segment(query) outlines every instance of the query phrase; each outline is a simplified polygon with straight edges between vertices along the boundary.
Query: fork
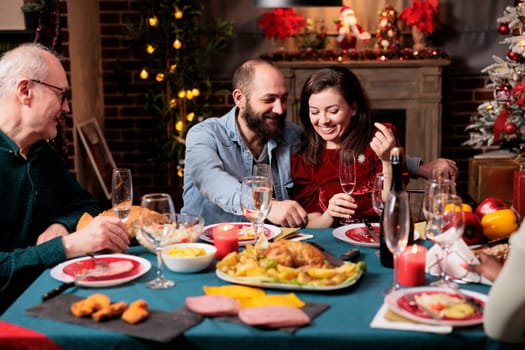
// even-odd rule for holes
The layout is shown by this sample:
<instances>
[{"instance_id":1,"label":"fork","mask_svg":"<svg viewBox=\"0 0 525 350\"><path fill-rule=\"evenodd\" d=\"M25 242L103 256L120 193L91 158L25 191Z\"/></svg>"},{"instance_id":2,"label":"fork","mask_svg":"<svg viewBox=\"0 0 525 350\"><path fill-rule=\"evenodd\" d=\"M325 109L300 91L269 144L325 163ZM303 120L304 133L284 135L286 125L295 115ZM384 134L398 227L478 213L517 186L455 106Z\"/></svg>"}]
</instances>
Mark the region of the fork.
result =
<instances>
[{"instance_id":1,"label":"fork","mask_svg":"<svg viewBox=\"0 0 525 350\"><path fill-rule=\"evenodd\" d=\"M483 313L484 309L484 305L476 300L475 298L465 295L458 287L457 289L453 289L462 300L466 303L470 305L475 308L478 312Z\"/></svg>"},{"instance_id":2,"label":"fork","mask_svg":"<svg viewBox=\"0 0 525 350\"><path fill-rule=\"evenodd\" d=\"M93 252L92 252L85 254L88 256L94 261L95 265L103 271L107 270L109 266L107 262L108 261L101 260L97 258Z\"/></svg>"}]
</instances>

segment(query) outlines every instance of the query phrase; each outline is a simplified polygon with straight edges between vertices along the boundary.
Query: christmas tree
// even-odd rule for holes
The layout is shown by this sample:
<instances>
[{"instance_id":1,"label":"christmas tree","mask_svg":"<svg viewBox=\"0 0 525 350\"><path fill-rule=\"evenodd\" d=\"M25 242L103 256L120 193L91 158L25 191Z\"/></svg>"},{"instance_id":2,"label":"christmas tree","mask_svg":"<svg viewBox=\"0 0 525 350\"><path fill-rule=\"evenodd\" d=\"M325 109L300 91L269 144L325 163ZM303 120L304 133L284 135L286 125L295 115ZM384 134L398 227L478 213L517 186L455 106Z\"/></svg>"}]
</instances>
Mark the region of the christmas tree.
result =
<instances>
[{"instance_id":1,"label":"christmas tree","mask_svg":"<svg viewBox=\"0 0 525 350\"><path fill-rule=\"evenodd\" d=\"M525 143L525 3L517 0L515 6L506 7L502 16L497 19L499 33L508 36L501 42L510 46L505 58L493 56L494 63L484 68L482 72L487 73L491 82L486 86L493 89L494 99L478 106L477 113L471 117L470 124L465 128L469 133L469 139L462 144L476 148L482 148L486 146L498 146L511 149L519 147Z\"/></svg>"},{"instance_id":2,"label":"christmas tree","mask_svg":"<svg viewBox=\"0 0 525 350\"><path fill-rule=\"evenodd\" d=\"M217 62L217 56L225 51L229 40L233 35L233 23L216 18L210 19L205 17L205 9L202 1L194 0L142 0L141 21L137 24L130 24L128 29L132 38L132 46L141 58L142 65L137 72L137 80L142 81L146 92L146 109L153 115L158 116L158 122L155 126L154 141L156 148L155 160L164 168L168 185L183 175L183 169L186 133L190 127L210 116L211 108L208 101L213 92L210 78L211 70Z\"/></svg>"}]
</instances>

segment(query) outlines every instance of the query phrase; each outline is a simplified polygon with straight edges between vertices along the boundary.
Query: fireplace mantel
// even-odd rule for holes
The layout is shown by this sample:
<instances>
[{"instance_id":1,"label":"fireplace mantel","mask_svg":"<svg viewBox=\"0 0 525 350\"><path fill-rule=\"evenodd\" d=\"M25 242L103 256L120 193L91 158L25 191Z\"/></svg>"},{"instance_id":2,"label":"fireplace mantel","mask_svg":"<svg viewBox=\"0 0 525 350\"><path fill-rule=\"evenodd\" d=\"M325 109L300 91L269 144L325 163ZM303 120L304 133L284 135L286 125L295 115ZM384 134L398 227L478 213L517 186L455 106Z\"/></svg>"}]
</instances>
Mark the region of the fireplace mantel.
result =
<instances>
[{"instance_id":1,"label":"fireplace mantel","mask_svg":"<svg viewBox=\"0 0 525 350\"><path fill-rule=\"evenodd\" d=\"M330 65L342 65L349 68L357 75L369 97L372 109L400 109L405 110L405 147L408 155L421 157L425 160L430 160L439 157L441 148L442 76L443 68L449 65L451 61L444 59L429 59L424 60L390 61L383 62L373 61L354 61L342 63L315 61L280 61L275 63L284 73L287 81L289 92L288 118L300 125L299 116L299 106L301 89L306 79L315 70Z\"/></svg>"}]
</instances>

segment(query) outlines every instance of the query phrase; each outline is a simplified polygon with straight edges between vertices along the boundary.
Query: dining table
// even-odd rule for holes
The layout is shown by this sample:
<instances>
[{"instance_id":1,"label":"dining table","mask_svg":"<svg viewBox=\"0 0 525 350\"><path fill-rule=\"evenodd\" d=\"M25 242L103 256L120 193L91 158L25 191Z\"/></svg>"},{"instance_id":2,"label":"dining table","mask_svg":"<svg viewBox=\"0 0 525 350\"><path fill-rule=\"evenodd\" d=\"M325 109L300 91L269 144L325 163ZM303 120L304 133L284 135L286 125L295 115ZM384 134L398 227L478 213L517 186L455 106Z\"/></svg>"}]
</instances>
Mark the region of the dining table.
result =
<instances>
[{"instance_id":1,"label":"dining table","mask_svg":"<svg viewBox=\"0 0 525 350\"><path fill-rule=\"evenodd\" d=\"M62 283L51 276L50 270L45 270L0 317L0 323L33 331L44 336L62 349L204 349L209 350L234 348L255 350L260 349L385 349L463 349L499 349L520 347L501 343L488 337L484 331L482 324L453 328L449 334L408 330L373 328L370 324L384 303L383 291L392 286L393 269L381 266L377 248L351 244L335 237L332 229L300 229L304 233L314 236L309 240L317 244L336 257L352 249L359 249L359 260L366 262L366 270L356 283L342 289L317 291L309 290L297 290L293 291L302 301L329 306L325 310L312 319L311 323L292 332L276 329L261 328L206 316L198 323L168 342L148 340L147 334L139 337L93 327L28 315L28 310L42 304L42 295ZM173 288L152 290L146 287L146 282L155 277L156 256L142 246L138 245L130 248L128 253L151 261L152 267L146 274L124 284L108 287L85 288L77 287L67 290L63 294L79 297L86 297L95 293L104 293L113 300L130 302L139 298L144 299L152 310L171 312L183 308L187 297L204 295L203 286L222 286L231 284L216 276L215 260L206 270L194 273L176 273L164 268L165 276L177 282ZM483 284L469 283L460 285L462 289L488 294L490 286ZM264 291L269 294L283 294L291 291L268 288ZM437 277L426 274L426 285ZM158 327L173 327L169 320ZM18 341L31 342L31 337ZM2 336L0 331L0 345Z\"/></svg>"}]
</instances>

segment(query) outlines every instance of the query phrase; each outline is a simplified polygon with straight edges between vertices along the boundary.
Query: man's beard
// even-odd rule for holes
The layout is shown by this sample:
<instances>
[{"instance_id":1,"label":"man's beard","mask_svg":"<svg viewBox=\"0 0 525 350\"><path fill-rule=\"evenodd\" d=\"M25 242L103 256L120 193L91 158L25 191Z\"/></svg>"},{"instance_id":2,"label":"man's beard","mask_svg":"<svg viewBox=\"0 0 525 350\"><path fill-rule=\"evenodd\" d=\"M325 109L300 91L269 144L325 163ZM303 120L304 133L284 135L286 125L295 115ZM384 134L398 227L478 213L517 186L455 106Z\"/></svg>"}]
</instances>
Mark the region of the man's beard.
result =
<instances>
[{"instance_id":1,"label":"man's beard","mask_svg":"<svg viewBox=\"0 0 525 350\"><path fill-rule=\"evenodd\" d=\"M259 116L252 110L248 103L242 117L245 119L248 126L251 130L259 135L266 141L272 139L277 141L281 139L281 133L284 129L285 126L286 112L280 115L272 112L266 112ZM265 122L265 118L278 118L278 127L274 128L268 126Z\"/></svg>"}]
</instances>

